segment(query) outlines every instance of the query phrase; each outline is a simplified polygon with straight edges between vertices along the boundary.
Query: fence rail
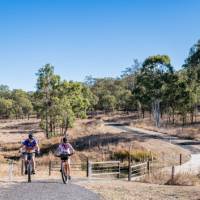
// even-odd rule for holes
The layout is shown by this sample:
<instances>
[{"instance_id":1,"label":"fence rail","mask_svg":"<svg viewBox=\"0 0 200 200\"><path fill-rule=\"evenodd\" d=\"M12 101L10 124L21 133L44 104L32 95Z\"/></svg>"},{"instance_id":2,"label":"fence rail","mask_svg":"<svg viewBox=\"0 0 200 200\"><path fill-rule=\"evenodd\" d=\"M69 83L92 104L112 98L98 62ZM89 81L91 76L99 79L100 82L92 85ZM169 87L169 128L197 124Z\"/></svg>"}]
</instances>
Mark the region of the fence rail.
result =
<instances>
[{"instance_id":1,"label":"fence rail","mask_svg":"<svg viewBox=\"0 0 200 200\"><path fill-rule=\"evenodd\" d=\"M127 177L128 175L128 181L130 181L136 177L146 175L144 174L149 174L155 171L155 172L161 169L165 166L161 166L159 162L155 161L151 161L149 160L142 163L136 164L131 163L131 158L129 158L128 163L122 163L119 161L108 161L98 162L90 161L88 158L86 162L78 163L72 163L71 166L72 171L79 171L86 172L86 176L90 178L92 177L110 175L117 176L117 178L123 177ZM50 159L48 167L46 164L47 173L48 171L49 176L51 175L53 171L59 171L60 169L60 161L51 161ZM9 180L12 180L14 171L16 168L14 170L14 164L16 164L20 167L20 163L16 163L12 160L8 160L8 175ZM172 167L171 172L171 178L173 182L175 174L175 169L173 165ZM22 174L23 176L25 167L24 166L24 161L22 158L21 165L21 176ZM182 155L180 155L180 166L182 163Z\"/></svg>"},{"instance_id":2,"label":"fence rail","mask_svg":"<svg viewBox=\"0 0 200 200\"><path fill-rule=\"evenodd\" d=\"M52 171L59 171L61 169L61 165L60 162L52 161L50 159L49 164L49 177L52 173ZM73 163L69 164L71 165L71 170L74 171L82 171L82 169L84 165L84 163Z\"/></svg>"},{"instance_id":3,"label":"fence rail","mask_svg":"<svg viewBox=\"0 0 200 200\"><path fill-rule=\"evenodd\" d=\"M87 177L91 178L93 176L111 175L117 175L118 179L120 176L120 161L113 161L97 162L93 162L88 159L87 162Z\"/></svg>"}]
</instances>

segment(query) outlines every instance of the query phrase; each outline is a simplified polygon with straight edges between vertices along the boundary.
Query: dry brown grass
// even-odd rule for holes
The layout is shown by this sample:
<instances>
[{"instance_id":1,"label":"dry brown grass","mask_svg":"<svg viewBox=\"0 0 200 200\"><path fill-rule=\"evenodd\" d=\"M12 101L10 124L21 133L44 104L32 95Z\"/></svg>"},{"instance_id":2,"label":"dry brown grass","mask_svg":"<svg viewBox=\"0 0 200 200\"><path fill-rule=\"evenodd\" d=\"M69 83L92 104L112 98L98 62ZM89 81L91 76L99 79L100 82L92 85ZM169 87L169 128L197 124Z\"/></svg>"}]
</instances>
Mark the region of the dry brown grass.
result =
<instances>
[{"instance_id":1,"label":"dry brown grass","mask_svg":"<svg viewBox=\"0 0 200 200\"><path fill-rule=\"evenodd\" d=\"M95 145L90 148L83 149L74 156L77 161L85 161L87 156L91 159L96 160L101 160L110 159L112 153L122 148L129 150L129 146L133 150L150 151L156 154L157 158L166 165L176 164L179 160L179 154L182 153L183 157L183 162L189 159L189 155L188 152L174 145L169 144L165 142L153 139L141 140L136 137L134 137L131 133L123 132L119 129L108 126L105 126L102 119L91 119L77 120L75 123L74 128L69 129L68 132L70 141L79 141L81 145L84 141L88 145L88 138L94 138ZM42 150L46 153L53 151L56 148L60 141L61 137L54 137L49 139L45 139L42 132L43 137L39 137L39 143ZM19 156L18 149L20 145L19 138L18 138L15 143L5 143L5 139L1 146L3 150L2 154L7 157L12 156ZM31 123L28 121L24 122L20 120L15 121L7 122L3 125L3 130L6 127L13 127L18 130L17 124L19 124L21 130L23 128L22 124L27 128L28 125L29 129L32 122L34 127L36 122L32 119ZM8 139L8 141L15 141L15 137L19 134L15 133L12 140ZM0 135L3 134L0 128ZM8 132L12 130L11 128L7 130ZM126 115L121 116L126 118ZM8 133L9 138L11 133ZM27 137L26 134L22 137Z\"/></svg>"},{"instance_id":2,"label":"dry brown grass","mask_svg":"<svg viewBox=\"0 0 200 200\"><path fill-rule=\"evenodd\" d=\"M196 175L189 173L179 173L174 176L173 181L171 175L169 172L161 170L157 170L155 171L149 175L146 175L140 179L140 183L141 182L153 184L166 185L170 185L187 186L194 186L199 185L200 181L198 177Z\"/></svg>"},{"instance_id":3,"label":"dry brown grass","mask_svg":"<svg viewBox=\"0 0 200 200\"><path fill-rule=\"evenodd\" d=\"M138 120L134 122L130 123L130 127L131 126L139 128L142 128L147 130L159 132L173 136L177 136L181 138L188 139L200 139L199 134L200 128L200 124L198 124L188 125L183 127L179 125L180 126L169 125L167 126L163 125L159 128L155 127L154 122L148 118L146 118L142 120Z\"/></svg>"},{"instance_id":4,"label":"dry brown grass","mask_svg":"<svg viewBox=\"0 0 200 200\"><path fill-rule=\"evenodd\" d=\"M39 127L39 123L40 121L39 119L31 118L32 119L27 119L9 120L0 120L0 142L1 144L6 143L13 141L17 143L19 143L24 140L27 136L28 132L33 129L36 131L35 136L40 140L44 138L44 134Z\"/></svg>"},{"instance_id":5,"label":"dry brown grass","mask_svg":"<svg viewBox=\"0 0 200 200\"><path fill-rule=\"evenodd\" d=\"M153 184L140 183L136 182L131 182L119 180L96 180L92 181L92 180L89 182L85 182L85 181L78 183L82 186L87 188L101 195L102 195L105 200L176 200L174 199L181 200L199 200L200 194L200 187L198 186L190 186L192 187L184 186L169 186Z\"/></svg>"},{"instance_id":6,"label":"dry brown grass","mask_svg":"<svg viewBox=\"0 0 200 200\"><path fill-rule=\"evenodd\" d=\"M147 129L148 130L161 132L166 134L178 136L183 138L192 139L200 139L200 134L199 136L200 128L200 115L197 116L196 119L198 123L190 124L190 119L189 115L187 120L188 124L184 126L182 126L182 122L180 121L180 117L176 117L175 123L177 123L175 125L167 123L167 118L165 115L161 120L161 126L160 128L156 128L152 116L150 120L150 118L149 114L146 114L146 116L143 120L142 118L138 119L138 113L131 113L127 115L128 114L122 113L115 113L111 116L107 115L103 115L102 118L105 120L119 122L124 124L127 125L135 127Z\"/></svg>"},{"instance_id":7,"label":"dry brown grass","mask_svg":"<svg viewBox=\"0 0 200 200\"><path fill-rule=\"evenodd\" d=\"M4 162L5 160L3 155L0 155L0 163Z\"/></svg>"},{"instance_id":8,"label":"dry brown grass","mask_svg":"<svg viewBox=\"0 0 200 200\"><path fill-rule=\"evenodd\" d=\"M20 149L21 143L4 143L1 145L2 151L15 151Z\"/></svg>"},{"instance_id":9,"label":"dry brown grass","mask_svg":"<svg viewBox=\"0 0 200 200\"><path fill-rule=\"evenodd\" d=\"M102 142L98 143L101 145L95 145L87 149L87 148L80 151L76 151L76 153L73 157L72 162L77 163L83 162L84 164L88 156L92 160L98 161L105 160L110 160L112 153L121 149L125 149L128 151L131 146L132 151L138 150L150 152L155 153L159 161L165 166L179 163L179 154L182 153L183 157L183 162L189 159L189 153L181 148L174 145L169 144L165 142L153 139L143 140L133 137L131 133L123 132L116 128L105 126L101 118L93 119L76 120L74 128L68 130L69 137L70 141L75 141L83 138L83 139L87 140L87 136L100 136L96 138L105 140L105 146ZM42 137L40 137L40 147L47 153L43 156L38 158L37 159L38 166L48 167L49 160L55 160L55 159L51 152L59 144L61 137L56 137L48 139L44 139L44 133ZM2 155L9 157L10 156L19 156L18 150L19 144L19 139L14 143L3 143L2 146L4 150L1 154L0 160L3 160ZM22 123L27 127L26 122L18 121L19 122L11 121L11 126L14 122L15 129L17 129L17 123L19 123L20 129L23 129ZM6 126L9 127L9 122L6 122ZM2 129L0 129L0 135L1 133ZM14 135L19 133L13 133ZM8 141L14 141L9 139ZM33 124L35 125L35 121ZM16 137L15 135L13 139ZM30 126L30 124L27 125ZM9 131L9 129L6 130Z\"/></svg>"}]
</instances>

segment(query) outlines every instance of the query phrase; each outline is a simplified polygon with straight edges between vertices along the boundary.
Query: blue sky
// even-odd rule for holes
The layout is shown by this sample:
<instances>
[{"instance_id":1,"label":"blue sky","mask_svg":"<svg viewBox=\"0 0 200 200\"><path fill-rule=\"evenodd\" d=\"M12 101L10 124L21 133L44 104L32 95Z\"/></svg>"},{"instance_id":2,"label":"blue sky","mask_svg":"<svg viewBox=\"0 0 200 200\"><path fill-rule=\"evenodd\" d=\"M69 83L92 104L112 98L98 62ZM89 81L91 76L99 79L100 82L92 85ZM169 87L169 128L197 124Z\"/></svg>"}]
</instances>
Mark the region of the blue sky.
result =
<instances>
[{"instance_id":1,"label":"blue sky","mask_svg":"<svg viewBox=\"0 0 200 200\"><path fill-rule=\"evenodd\" d=\"M83 81L86 75L91 75L95 77L115 76L119 76L124 69L132 64L134 58L138 58L141 62L148 56L156 54L167 54L171 57L172 63L177 69L183 64L184 60L187 56L190 48L200 37L200 28L199 24L200 14L200 0L0 0L0 84L6 84L13 88L21 88L27 90L35 90L36 76L35 74L41 66L47 63L52 63L55 67L55 72L60 75L63 79L72 80Z\"/></svg>"}]
</instances>

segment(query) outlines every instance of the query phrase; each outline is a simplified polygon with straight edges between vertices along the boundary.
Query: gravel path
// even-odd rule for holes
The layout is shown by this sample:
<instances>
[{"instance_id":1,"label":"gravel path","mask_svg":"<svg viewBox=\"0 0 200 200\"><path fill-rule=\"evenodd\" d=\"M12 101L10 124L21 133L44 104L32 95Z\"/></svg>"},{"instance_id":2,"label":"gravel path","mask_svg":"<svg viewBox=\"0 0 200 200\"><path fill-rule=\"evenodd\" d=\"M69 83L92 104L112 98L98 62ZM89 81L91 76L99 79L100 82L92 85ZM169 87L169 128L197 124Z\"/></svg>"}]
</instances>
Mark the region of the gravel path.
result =
<instances>
[{"instance_id":1,"label":"gravel path","mask_svg":"<svg viewBox=\"0 0 200 200\"><path fill-rule=\"evenodd\" d=\"M65 185L58 181L36 181L38 182L26 183L21 183L14 185L11 186L7 188L0 187L0 200L6 200L4 199L11 200L58 200L62 199L69 200L100 200L100 196L92 192L77 185L70 183L69 183Z\"/></svg>"}]
</instances>

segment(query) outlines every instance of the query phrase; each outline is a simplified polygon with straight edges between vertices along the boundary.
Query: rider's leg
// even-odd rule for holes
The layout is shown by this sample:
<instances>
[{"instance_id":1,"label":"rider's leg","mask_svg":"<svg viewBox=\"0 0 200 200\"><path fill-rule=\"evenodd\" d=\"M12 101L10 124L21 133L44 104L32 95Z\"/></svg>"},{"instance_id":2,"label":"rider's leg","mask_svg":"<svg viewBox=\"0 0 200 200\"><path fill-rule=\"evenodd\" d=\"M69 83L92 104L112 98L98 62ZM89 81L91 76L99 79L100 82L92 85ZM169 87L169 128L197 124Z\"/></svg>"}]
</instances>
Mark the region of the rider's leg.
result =
<instances>
[{"instance_id":1,"label":"rider's leg","mask_svg":"<svg viewBox=\"0 0 200 200\"><path fill-rule=\"evenodd\" d=\"M33 171L35 174L35 154L33 152L32 157L32 163Z\"/></svg>"},{"instance_id":2,"label":"rider's leg","mask_svg":"<svg viewBox=\"0 0 200 200\"><path fill-rule=\"evenodd\" d=\"M64 165L65 174L68 176L68 172L67 161L66 161L63 163Z\"/></svg>"},{"instance_id":3,"label":"rider's leg","mask_svg":"<svg viewBox=\"0 0 200 200\"><path fill-rule=\"evenodd\" d=\"M68 175L71 179L71 173L70 160L68 159L66 163L68 172Z\"/></svg>"},{"instance_id":4,"label":"rider's leg","mask_svg":"<svg viewBox=\"0 0 200 200\"><path fill-rule=\"evenodd\" d=\"M27 174L27 154L24 154L24 158L25 170L25 174Z\"/></svg>"}]
</instances>

